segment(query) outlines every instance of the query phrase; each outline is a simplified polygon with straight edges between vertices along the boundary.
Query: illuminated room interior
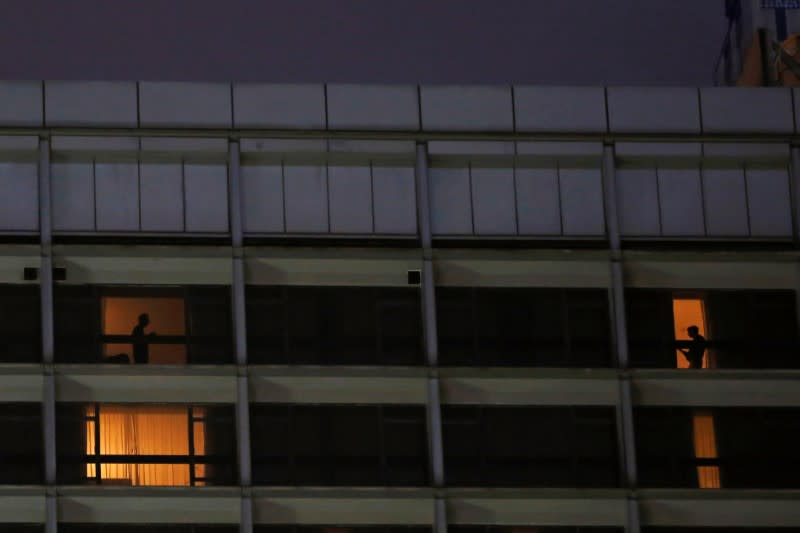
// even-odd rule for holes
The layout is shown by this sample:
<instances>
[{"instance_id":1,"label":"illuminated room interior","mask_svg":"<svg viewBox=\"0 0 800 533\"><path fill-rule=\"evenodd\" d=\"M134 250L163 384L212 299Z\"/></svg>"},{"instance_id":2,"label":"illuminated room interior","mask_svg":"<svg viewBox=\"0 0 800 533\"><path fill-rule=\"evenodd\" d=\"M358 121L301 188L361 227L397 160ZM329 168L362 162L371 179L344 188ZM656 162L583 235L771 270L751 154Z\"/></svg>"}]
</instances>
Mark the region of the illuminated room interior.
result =
<instances>
[{"instance_id":1,"label":"illuminated room interior","mask_svg":"<svg viewBox=\"0 0 800 533\"><path fill-rule=\"evenodd\" d=\"M95 427L97 422L95 406L87 406L86 441L86 454L91 455L120 455L141 456L141 463L129 464L103 463L100 467L100 478L103 484L114 484L138 486L179 486L202 485L205 474L205 465L196 463L194 477L190 473L191 464L162 464L146 463L146 455L167 455L184 456L179 459L185 461L185 456L198 456L205 454L205 422L198 418L204 414L202 409L179 406L163 406L103 405L99 409L99 433ZM96 478L96 463L88 463L86 469L87 478ZM96 444L96 433L99 434L99 451ZM189 426L191 422L192 427L191 436Z\"/></svg>"},{"instance_id":2,"label":"illuminated room interior","mask_svg":"<svg viewBox=\"0 0 800 533\"><path fill-rule=\"evenodd\" d=\"M150 323L145 330L146 333L155 332L154 343L149 344L149 364L185 364L187 359L186 343L158 343L158 336L185 336L186 329L184 301L181 297L120 297L114 296L102 298L103 335L131 335L133 328L137 325L139 316L144 313L149 315ZM132 345L128 343L105 343L103 352L105 357L126 354L133 363Z\"/></svg>"},{"instance_id":3,"label":"illuminated room interior","mask_svg":"<svg viewBox=\"0 0 800 533\"><path fill-rule=\"evenodd\" d=\"M682 341L691 340L686 331L688 327L694 325L698 327L700 335L707 337L706 317L704 303L701 298L673 298L673 311L675 334L675 340ZM710 411L700 410L695 410L693 417L693 441L695 457L699 459L714 459L718 458L713 416ZM721 488L719 466L697 466L698 484L700 488ZM680 351L676 350L677 368L688 369L689 364L685 356ZM709 368L710 355L707 350L703 362L703 368Z\"/></svg>"}]
</instances>

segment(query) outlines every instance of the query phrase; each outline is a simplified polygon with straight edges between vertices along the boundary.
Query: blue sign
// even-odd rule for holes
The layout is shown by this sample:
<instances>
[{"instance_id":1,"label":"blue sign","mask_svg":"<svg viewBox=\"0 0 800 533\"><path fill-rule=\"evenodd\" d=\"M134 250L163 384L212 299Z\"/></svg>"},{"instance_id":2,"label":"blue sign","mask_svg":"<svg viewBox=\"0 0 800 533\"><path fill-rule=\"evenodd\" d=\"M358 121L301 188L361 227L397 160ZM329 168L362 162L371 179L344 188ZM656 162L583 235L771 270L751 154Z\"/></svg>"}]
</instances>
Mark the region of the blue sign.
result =
<instances>
[{"instance_id":1,"label":"blue sign","mask_svg":"<svg viewBox=\"0 0 800 533\"><path fill-rule=\"evenodd\" d=\"M761 8L772 9L800 9L800 0L761 0Z\"/></svg>"}]
</instances>

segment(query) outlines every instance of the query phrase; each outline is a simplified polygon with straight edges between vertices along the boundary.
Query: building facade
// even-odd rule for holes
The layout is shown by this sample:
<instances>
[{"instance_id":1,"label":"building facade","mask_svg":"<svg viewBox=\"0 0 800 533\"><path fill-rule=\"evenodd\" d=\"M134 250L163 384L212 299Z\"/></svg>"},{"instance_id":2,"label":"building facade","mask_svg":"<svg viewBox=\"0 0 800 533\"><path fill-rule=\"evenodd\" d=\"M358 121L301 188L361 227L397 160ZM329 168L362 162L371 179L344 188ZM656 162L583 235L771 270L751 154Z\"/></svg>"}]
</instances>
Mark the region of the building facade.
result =
<instances>
[{"instance_id":1,"label":"building facade","mask_svg":"<svg viewBox=\"0 0 800 533\"><path fill-rule=\"evenodd\" d=\"M11 532L326 532L687 532L800 530L800 411L798 313L800 222L800 94L788 88L695 88L294 85L139 82L0 82L0 416L6 431L0 446L0 530Z\"/></svg>"}]
</instances>

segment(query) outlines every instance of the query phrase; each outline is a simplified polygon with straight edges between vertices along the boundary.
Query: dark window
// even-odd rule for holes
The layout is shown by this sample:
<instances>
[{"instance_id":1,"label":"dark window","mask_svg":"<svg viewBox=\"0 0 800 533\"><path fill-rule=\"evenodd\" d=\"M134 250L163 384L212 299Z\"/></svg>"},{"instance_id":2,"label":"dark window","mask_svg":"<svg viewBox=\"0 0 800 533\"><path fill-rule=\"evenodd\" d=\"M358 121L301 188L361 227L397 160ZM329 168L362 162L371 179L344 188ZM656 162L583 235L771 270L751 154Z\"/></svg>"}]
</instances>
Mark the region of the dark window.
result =
<instances>
[{"instance_id":1,"label":"dark window","mask_svg":"<svg viewBox=\"0 0 800 533\"><path fill-rule=\"evenodd\" d=\"M89 363L93 362L142 364L229 363L232 359L232 319L230 303L230 291L228 287L186 287L168 288L134 287L56 286L54 292L55 353L57 362L70 363Z\"/></svg>"},{"instance_id":2,"label":"dark window","mask_svg":"<svg viewBox=\"0 0 800 533\"><path fill-rule=\"evenodd\" d=\"M0 484L39 484L43 482L43 464L44 460L41 406L37 403L10 403L0 405L0 426L8 437L0 440Z\"/></svg>"},{"instance_id":3,"label":"dark window","mask_svg":"<svg viewBox=\"0 0 800 533\"><path fill-rule=\"evenodd\" d=\"M640 483L647 487L755 488L799 488L800 484L797 476L800 466L796 451L800 440L800 410L784 408L757 409L753 408L718 408L712 409L660 408L637 408L635 412L636 436Z\"/></svg>"},{"instance_id":4,"label":"dark window","mask_svg":"<svg viewBox=\"0 0 800 533\"><path fill-rule=\"evenodd\" d=\"M415 406L377 406L253 405L251 409L251 434L254 482L261 485L303 485L422 486L428 484L427 440L424 408Z\"/></svg>"},{"instance_id":5,"label":"dark window","mask_svg":"<svg viewBox=\"0 0 800 533\"><path fill-rule=\"evenodd\" d=\"M731 291L715 290L690 293L688 297L696 299L702 306L701 327L704 331L705 343L704 368L800 368L800 361L795 296L793 291ZM687 298L685 291L642 289L628 289L626 293L626 308L631 366L640 367L676 368L685 359L676 350L685 347L676 342L676 322L679 318L674 303Z\"/></svg>"},{"instance_id":6,"label":"dark window","mask_svg":"<svg viewBox=\"0 0 800 533\"><path fill-rule=\"evenodd\" d=\"M59 533L239 533L239 525L198 525L176 524L138 524L134 525L128 524L76 524L60 523L58 526Z\"/></svg>"},{"instance_id":7,"label":"dark window","mask_svg":"<svg viewBox=\"0 0 800 533\"><path fill-rule=\"evenodd\" d=\"M642 533L796 533L800 532L800 528L780 527L734 527L643 527Z\"/></svg>"},{"instance_id":8,"label":"dark window","mask_svg":"<svg viewBox=\"0 0 800 533\"><path fill-rule=\"evenodd\" d=\"M567 487L618 487L618 463L613 408L597 407L522 407L442 406L442 414L445 479L448 486Z\"/></svg>"},{"instance_id":9,"label":"dark window","mask_svg":"<svg viewBox=\"0 0 800 533\"><path fill-rule=\"evenodd\" d=\"M57 406L57 421L58 473L59 483L91 483L95 484L193 486L234 484L235 480L235 432L232 406L213 406L70 404L60 402Z\"/></svg>"},{"instance_id":10,"label":"dark window","mask_svg":"<svg viewBox=\"0 0 800 533\"><path fill-rule=\"evenodd\" d=\"M440 362L444 365L487 366L606 367L611 366L609 308L607 291L590 289L468 288L441 287L436 290L437 321Z\"/></svg>"},{"instance_id":11,"label":"dark window","mask_svg":"<svg viewBox=\"0 0 800 533\"><path fill-rule=\"evenodd\" d=\"M431 527L415 526L358 526L336 525L325 526L317 525L256 525L254 528L254 533L432 533Z\"/></svg>"},{"instance_id":12,"label":"dark window","mask_svg":"<svg viewBox=\"0 0 800 533\"><path fill-rule=\"evenodd\" d=\"M41 362L40 298L38 285L0 285L0 343L0 362Z\"/></svg>"},{"instance_id":13,"label":"dark window","mask_svg":"<svg viewBox=\"0 0 800 533\"><path fill-rule=\"evenodd\" d=\"M7 523L0 523L0 530L4 533L44 533L45 530L43 525Z\"/></svg>"},{"instance_id":14,"label":"dark window","mask_svg":"<svg viewBox=\"0 0 800 533\"><path fill-rule=\"evenodd\" d=\"M247 307L248 354L250 363L263 364L327 364L416 365L422 363L421 305L418 288L322 287L263 287L249 286L246 293Z\"/></svg>"},{"instance_id":15,"label":"dark window","mask_svg":"<svg viewBox=\"0 0 800 533\"><path fill-rule=\"evenodd\" d=\"M625 530L620 527L584 527L562 526L548 526L544 527L540 526L447 526L448 533L621 533Z\"/></svg>"}]
</instances>

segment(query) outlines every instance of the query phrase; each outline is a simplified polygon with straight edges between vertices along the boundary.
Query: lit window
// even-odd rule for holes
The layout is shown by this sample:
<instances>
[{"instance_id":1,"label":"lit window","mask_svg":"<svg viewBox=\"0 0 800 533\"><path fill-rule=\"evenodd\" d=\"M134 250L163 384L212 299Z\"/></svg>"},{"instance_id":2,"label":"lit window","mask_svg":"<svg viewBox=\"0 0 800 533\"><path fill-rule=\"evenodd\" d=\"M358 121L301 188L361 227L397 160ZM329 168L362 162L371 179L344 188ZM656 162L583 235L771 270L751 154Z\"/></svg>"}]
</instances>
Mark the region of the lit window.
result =
<instances>
[{"instance_id":1,"label":"lit window","mask_svg":"<svg viewBox=\"0 0 800 533\"><path fill-rule=\"evenodd\" d=\"M184 486L205 484L206 467L204 463L197 464L198 456L205 456L205 409L167 406L104 406L86 407L86 452L90 459L86 466L86 476L102 484Z\"/></svg>"},{"instance_id":2,"label":"lit window","mask_svg":"<svg viewBox=\"0 0 800 533\"><path fill-rule=\"evenodd\" d=\"M123 343L113 342L103 344L103 354L108 362L129 362L139 364L186 364L186 343L185 336L186 326L183 297L125 297L103 297L102 304L103 335L113 337L126 337L127 342Z\"/></svg>"},{"instance_id":3,"label":"lit window","mask_svg":"<svg viewBox=\"0 0 800 533\"><path fill-rule=\"evenodd\" d=\"M675 298L673 302L675 337L676 341L683 341L687 343L687 347L683 349L677 349L677 368L690 368L691 360L700 361L700 368L709 368L711 356L705 351L706 322L704 304L703 300L699 298ZM713 414L709 411L701 410L695 410L693 414L693 424L692 428L695 459L703 460L710 460L715 463L718 458ZM698 484L700 488L720 488L720 474L719 467L715 465L701 465L697 467ZM696 337L692 338L693 333Z\"/></svg>"}]
</instances>

